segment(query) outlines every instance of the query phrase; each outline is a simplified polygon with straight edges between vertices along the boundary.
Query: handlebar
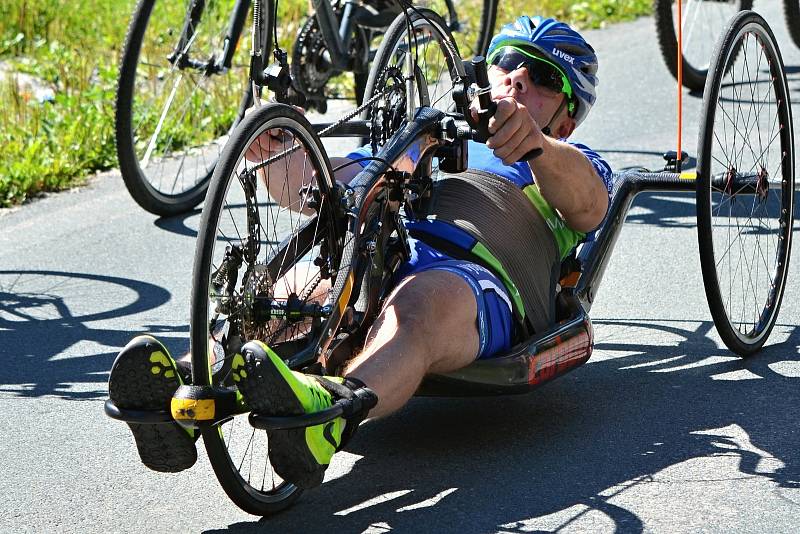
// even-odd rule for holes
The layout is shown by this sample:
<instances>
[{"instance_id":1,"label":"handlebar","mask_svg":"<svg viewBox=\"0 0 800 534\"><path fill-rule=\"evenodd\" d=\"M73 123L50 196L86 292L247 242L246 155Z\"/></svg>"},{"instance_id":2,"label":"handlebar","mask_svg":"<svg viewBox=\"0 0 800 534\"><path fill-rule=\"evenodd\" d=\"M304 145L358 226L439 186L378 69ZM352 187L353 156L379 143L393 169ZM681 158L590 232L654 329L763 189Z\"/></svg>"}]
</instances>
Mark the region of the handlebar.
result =
<instances>
[{"instance_id":1,"label":"handlebar","mask_svg":"<svg viewBox=\"0 0 800 534\"><path fill-rule=\"evenodd\" d=\"M494 116L498 105L491 99L491 85L489 81L488 76L486 61L484 56L479 55L472 58L472 67L475 77L475 81L477 88L477 96L479 105L477 121L473 118L471 112L466 114L467 121L473 129L472 136L473 140L484 143L493 135L489 132L488 125L490 118ZM542 154L543 150L540 148L534 148L522 156L519 161L524 162L532 160Z\"/></svg>"}]
</instances>

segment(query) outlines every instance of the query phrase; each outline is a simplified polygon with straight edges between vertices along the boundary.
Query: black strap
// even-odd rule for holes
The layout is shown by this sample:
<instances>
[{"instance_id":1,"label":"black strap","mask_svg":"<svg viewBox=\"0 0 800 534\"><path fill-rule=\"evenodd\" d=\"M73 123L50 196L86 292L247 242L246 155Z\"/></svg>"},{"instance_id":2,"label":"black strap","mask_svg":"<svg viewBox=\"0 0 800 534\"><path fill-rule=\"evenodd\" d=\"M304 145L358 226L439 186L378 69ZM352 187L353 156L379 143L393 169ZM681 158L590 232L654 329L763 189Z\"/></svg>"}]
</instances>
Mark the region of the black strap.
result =
<instances>
[{"instance_id":1,"label":"black strap","mask_svg":"<svg viewBox=\"0 0 800 534\"><path fill-rule=\"evenodd\" d=\"M352 438L361 422L366 418L369 412L378 402L378 396L361 381L355 378L346 377L343 384L338 383L321 376L310 375L337 400L345 399L350 401L345 406L342 416L346 422L337 451L342 450Z\"/></svg>"}]
</instances>

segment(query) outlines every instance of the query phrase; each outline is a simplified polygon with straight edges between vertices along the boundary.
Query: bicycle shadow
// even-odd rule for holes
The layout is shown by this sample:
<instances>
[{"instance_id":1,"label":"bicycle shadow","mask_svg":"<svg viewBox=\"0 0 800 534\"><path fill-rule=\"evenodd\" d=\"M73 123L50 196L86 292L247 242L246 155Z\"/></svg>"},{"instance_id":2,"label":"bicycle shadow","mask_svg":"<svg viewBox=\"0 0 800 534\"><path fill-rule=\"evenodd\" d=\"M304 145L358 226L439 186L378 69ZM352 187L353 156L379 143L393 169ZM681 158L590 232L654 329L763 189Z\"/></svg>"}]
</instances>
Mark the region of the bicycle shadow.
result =
<instances>
[{"instance_id":1,"label":"bicycle shadow","mask_svg":"<svg viewBox=\"0 0 800 534\"><path fill-rule=\"evenodd\" d=\"M291 509L272 518L230 525L229 531L378 532L514 532L553 531L592 518L606 521L588 528L642 533L645 522L635 510L635 494L676 478L696 476L698 482L712 483L692 468L699 459L727 466L713 473L724 481L752 476L780 488L800 488L800 436L793 432L798 402L800 327L791 326L785 343L769 346L753 358L739 360L708 337L712 324L700 321L693 330L643 321L598 321L597 360L527 396L480 399L415 399L397 415L362 426L349 452L355 456L336 461L355 461L351 471L306 494ZM680 340L675 347L647 342L665 334ZM793 372L777 373L781 366L790 366Z\"/></svg>"},{"instance_id":2,"label":"bicycle shadow","mask_svg":"<svg viewBox=\"0 0 800 534\"><path fill-rule=\"evenodd\" d=\"M202 212L202 208L196 208L192 210L178 215L166 217L160 217L154 220L154 225L163 230L179 235L193 238L197 238L197 229L189 226L187 222L191 218L200 216Z\"/></svg>"},{"instance_id":3,"label":"bicycle shadow","mask_svg":"<svg viewBox=\"0 0 800 534\"><path fill-rule=\"evenodd\" d=\"M90 385L105 381L116 354L137 332L125 329L96 327L89 324L126 317L157 308L171 299L170 293L159 286L131 279L92 274L52 271L24 270L2 270L0 274L0 329L3 339L0 355L4 358L0 392L22 397L56 396L65 399L94 399L107 397L105 387L94 389ZM149 332L189 331L188 329L159 325L146 325Z\"/></svg>"},{"instance_id":4,"label":"bicycle shadow","mask_svg":"<svg viewBox=\"0 0 800 534\"><path fill-rule=\"evenodd\" d=\"M202 208L196 208L192 210L178 215L157 218L154 222L155 226L170 233L193 238L197 238L198 232L197 228L189 225L188 221L194 217L198 217L195 223L199 226L199 217L202 213ZM246 204L241 203L239 204L226 204L226 209L230 210L241 209L246 209ZM278 205L273 202L259 202L258 207L262 210L271 207L275 207ZM224 242L223 238L218 240Z\"/></svg>"}]
</instances>

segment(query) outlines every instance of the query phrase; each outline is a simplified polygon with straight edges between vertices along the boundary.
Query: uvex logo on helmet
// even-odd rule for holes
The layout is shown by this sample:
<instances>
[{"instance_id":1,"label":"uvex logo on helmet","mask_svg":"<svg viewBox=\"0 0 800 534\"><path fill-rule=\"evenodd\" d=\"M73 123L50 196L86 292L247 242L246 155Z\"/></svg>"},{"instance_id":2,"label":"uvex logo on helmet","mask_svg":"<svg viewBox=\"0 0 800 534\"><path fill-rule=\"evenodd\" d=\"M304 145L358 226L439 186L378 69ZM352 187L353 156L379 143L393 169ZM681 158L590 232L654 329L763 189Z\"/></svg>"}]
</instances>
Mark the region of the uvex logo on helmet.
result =
<instances>
[{"instance_id":1,"label":"uvex logo on helmet","mask_svg":"<svg viewBox=\"0 0 800 534\"><path fill-rule=\"evenodd\" d=\"M555 56L560 57L565 60L571 64L575 63L574 62L574 57L554 47L552 51Z\"/></svg>"}]
</instances>

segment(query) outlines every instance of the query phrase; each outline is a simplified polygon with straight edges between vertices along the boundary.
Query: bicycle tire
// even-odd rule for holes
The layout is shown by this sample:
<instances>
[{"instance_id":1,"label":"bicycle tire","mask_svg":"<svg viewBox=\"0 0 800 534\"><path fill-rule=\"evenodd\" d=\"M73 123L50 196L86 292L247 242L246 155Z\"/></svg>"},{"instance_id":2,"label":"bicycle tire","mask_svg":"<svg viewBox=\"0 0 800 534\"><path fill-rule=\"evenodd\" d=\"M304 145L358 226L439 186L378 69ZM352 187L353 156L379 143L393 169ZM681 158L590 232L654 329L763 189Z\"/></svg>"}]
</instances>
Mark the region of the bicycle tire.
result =
<instances>
[{"instance_id":1,"label":"bicycle tire","mask_svg":"<svg viewBox=\"0 0 800 534\"><path fill-rule=\"evenodd\" d=\"M800 47L800 0L784 0L784 12L786 21L790 36L796 46Z\"/></svg>"},{"instance_id":2,"label":"bicycle tire","mask_svg":"<svg viewBox=\"0 0 800 534\"><path fill-rule=\"evenodd\" d=\"M498 0L429 0L418 3L423 7L430 9L441 15L446 22L464 58L469 58L476 55L486 55L487 50L494 33L498 8ZM475 9L480 9L480 14L475 14Z\"/></svg>"},{"instance_id":3,"label":"bicycle tire","mask_svg":"<svg viewBox=\"0 0 800 534\"><path fill-rule=\"evenodd\" d=\"M717 331L727 347L741 356L752 354L763 346L776 322L787 278L791 247L795 177L792 115L785 68L772 31L761 16L748 10L738 14L718 45L711 75L706 84L699 144L697 191L698 240L704 285L710 309ZM741 311L736 309L741 299ZM774 113L774 117L762 113Z\"/></svg>"},{"instance_id":4,"label":"bicycle tire","mask_svg":"<svg viewBox=\"0 0 800 534\"><path fill-rule=\"evenodd\" d=\"M417 96L415 105L427 105L448 111L453 111L452 89L454 81L465 75L457 45L454 41L445 21L432 10L420 8L411 12L408 20L412 24L419 70L423 76L415 75L417 82ZM383 38L370 71L365 90L365 102L379 92L387 90L387 84L391 84L391 94L366 110L364 117L372 121L373 139L363 141L375 141L379 146L393 135L405 117L405 104L407 97L402 79L409 74L405 72L404 50L410 50L408 43L407 18L401 13L389 26ZM430 73L445 75L446 79L437 78L431 85ZM431 42L435 43L434 47L428 46ZM427 103L423 95L427 95Z\"/></svg>"},{"instance_id":5,"label":"bicycle tire","mask_svg":"<svg viewBox=\"0 0 800 534\"><path fill-rule=\"evenodd\" d=\"M190 67L178 69L166 58L174 51L188 8L170 2L151 0L139 0L128 28L121 59L115 106L115 132L120 173L130 194L141 207L155 215L168 216L183 213L195 207L203 199L224 139L241 118L252 100L246 74L246 62L234 57L235 64L224 73L208 76ZM208 2L198 23L194 38L185 50L194 60L205 61L222 48L224 34L230 15L219 3Z\"/></svg>"},{"instance_id":6,"label":"bicycle tire","mask_svg":"<svg viewBox=\"0 0 800 534\"><path fill-rule=\"evenodd\" d=\"M681 56L683 64L683 86L694 91L700 91L704 89L708 68L699 62L710 56L711 47L715 44L726 23L735 11L748 10L752 7L752 0L728 0L728 2L707 2L703 0L689 0L684 11L684 52ZM653 5L657 39L664 60L672 76L678 79L678 47L673 8L674 0L654 0ZM718 6L711 8L723 10L716 13L698 13L705 4ZM697 40L692 39L694 25L698 23L706 26L698 32L699 36ZM731 9L720 5L726 3L731 4ZM698 52L694 50L695 45L701 48ZM687 59L688 50L692 51Z\"/></svg>"},{"instance_id":7,"label":"bicycle tire","mask_svg":"<svg viewBox=\"0 0 800 534\"><path fill-rule=\"evenodd\" d=\"M280 104L269 104L259 108L240 123L225 148L213 176L202 214L194 262L192 294L191 335L193 383L236 389L227 365L242 343L255 339L264 341L289 361L294 354L293 349L309 339L302 321L278 321L279 326L264 318L265 301L268 319L274 310L273 303L283 298L287 310L293 294L301 303L299 309L320 296L314 294L322 278L323 264L335 278L343 255L333 200L333 172L319 138L303 115L292 107ZM269 515L290 506L302 493L297 487L285 481L277 483L273 472L272 488L264 489L269 465L266 440L261 447L252 442L266 439L266 433L249 427L245 415L239 415L219 426L203 430L203 437L212 467L222 487L234 503L247 512L257 515ZM288 185L281 185L281 193L271 200L267 194L270 182L269 165L262 176L252 177L253 167L245 156L258 143L266 130L280 128L293 134L295 142L306 151L309 182L320 193L315 215L303 216L310 193L299 194L293 201ZM235 425L244 426L250 434L244 445L233 440ZM210 335L219 340L225 358L212 362L211 353L219 357L223 353L208 344ZM238 245L243 253L239 266L229 262L233 255L227 249ZM279 297L279 289L289 276L294 277L291 292ZM324 323L309 330L331 339L331 329ZM296 282L300 266L306 268L303 291L298 291ZM260 468L252 470L253 463L264 466L264 474L258 486ZM313 286L308 277L315 267L318 271ZM320 264L308 262L316 254L323 260ZM288 232L285 238L278 239L278 232ZM299 207L299 212L292 212L292 206ZM257 195L264 189L261 200Z\"/></svg>"}]
</instances>

